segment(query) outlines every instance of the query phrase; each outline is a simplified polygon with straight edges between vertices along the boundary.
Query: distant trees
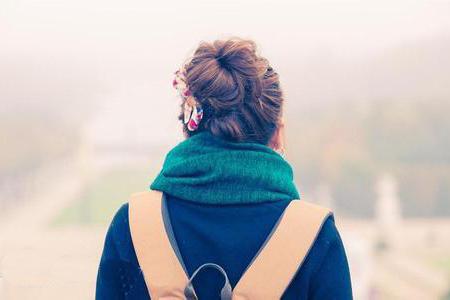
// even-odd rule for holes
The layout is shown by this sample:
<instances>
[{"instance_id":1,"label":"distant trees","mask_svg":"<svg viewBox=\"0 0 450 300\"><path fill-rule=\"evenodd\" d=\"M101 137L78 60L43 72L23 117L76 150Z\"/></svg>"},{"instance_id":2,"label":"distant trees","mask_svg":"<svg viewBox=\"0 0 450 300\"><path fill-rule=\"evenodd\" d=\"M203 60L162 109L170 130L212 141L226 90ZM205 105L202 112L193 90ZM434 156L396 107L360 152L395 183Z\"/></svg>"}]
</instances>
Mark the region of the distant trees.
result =
<instances>
[{"instance_id":1,"label":"distant trees","mask_svg":"<svg viewBox=\"0 0 450 300\"><path fill-rule=\"evenodd\" d=\"M289 128L289 157L297 170L297 177L300 187L309 192L312 187L324 181L331 185L333 195L338 206L346 213L356 216L369 216L373 213L374 189L374 180L379 173L388 171L397 177L403 210L406 216L450 216L450 119L447 114L450 110L450 101L404 101L396 99L374 102L361 111L359 103L338 103L324 110L318 110L313 113L303 114L301 118L289 119L293 128Z\"/></svg>"}]
</instances>

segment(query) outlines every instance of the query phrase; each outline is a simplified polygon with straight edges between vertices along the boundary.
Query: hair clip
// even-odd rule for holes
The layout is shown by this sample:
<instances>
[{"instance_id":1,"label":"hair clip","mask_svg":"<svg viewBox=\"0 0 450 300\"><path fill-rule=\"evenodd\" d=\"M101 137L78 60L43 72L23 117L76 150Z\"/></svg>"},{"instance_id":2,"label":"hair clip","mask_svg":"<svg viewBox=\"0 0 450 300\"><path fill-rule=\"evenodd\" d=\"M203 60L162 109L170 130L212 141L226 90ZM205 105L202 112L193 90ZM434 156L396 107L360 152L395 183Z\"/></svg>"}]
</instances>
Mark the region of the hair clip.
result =
<instances>
[{"instance_id":1,"label":"hair clip","mask_svg":"<svg viewBox=\"0 0 450 300\"><path fill-rule=\"evenodd\" d=\"M184 104L184 123L186 124L189 131L194 131L198 129L199 124L202 119L203 115L203 111L201 107L200 106L195 104L191 105L187 99ZM192 99L191 97L188 99Z\"/></svg>"},{"instance_id":2,"label":"hair clip","mask_svg":"<svg viewBox=\"0 0 450 300\"><path fill-rule=\"evenodd\" d=\"M175 72L175 77L172 83L174 87L178 91L184 102L183 105L183 121L186 125L189 131L194 131L198 129L199 124L202 119L203 115L203 110L198 102L194 97L188 87L184 69L181 69Z\"/></svg>"}]
</instances>

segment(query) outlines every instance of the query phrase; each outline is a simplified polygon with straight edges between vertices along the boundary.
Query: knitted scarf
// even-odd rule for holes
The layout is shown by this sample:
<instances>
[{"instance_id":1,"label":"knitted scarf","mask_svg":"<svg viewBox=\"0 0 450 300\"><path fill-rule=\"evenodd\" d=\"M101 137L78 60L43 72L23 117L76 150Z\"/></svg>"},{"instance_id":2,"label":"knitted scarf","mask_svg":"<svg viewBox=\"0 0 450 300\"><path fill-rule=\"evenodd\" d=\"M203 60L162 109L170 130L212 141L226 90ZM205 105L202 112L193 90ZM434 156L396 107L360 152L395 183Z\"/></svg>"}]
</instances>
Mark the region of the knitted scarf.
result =
<instances>
[{"instance_id":1,"label":"knitted scarf","mask_svg":"<svg viewBox=\"0 0 450 300\"><path fill-rule=\"evenodd\" d=\"M216 205L270 202L282 200L299 199L299 194L293 181L293 174L292 169L288 162L275 151L265 145L254 143L245 143L231 142L215 137L208 132L199 132L175 146L166 156L162 169L151 185L150 189L159 190L175 197L190 201Z\"/></svg>"}]
</instances>

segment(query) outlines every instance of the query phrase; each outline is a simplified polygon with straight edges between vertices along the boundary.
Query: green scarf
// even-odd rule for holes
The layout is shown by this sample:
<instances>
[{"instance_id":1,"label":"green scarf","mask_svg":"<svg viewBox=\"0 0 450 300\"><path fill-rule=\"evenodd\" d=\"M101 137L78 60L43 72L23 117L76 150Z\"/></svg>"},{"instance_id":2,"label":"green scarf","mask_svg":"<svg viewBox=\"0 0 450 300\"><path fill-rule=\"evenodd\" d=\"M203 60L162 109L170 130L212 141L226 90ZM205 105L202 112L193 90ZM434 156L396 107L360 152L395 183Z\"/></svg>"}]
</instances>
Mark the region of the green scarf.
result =
<instances>
[{"instance_id":1,"label":"green scarf","mask_svg":"<svg viewBox=\"0 0 450 300\"><path fill-rule=\"evenodd\" d=\"M214 136L208 132L200 132L178 144L167 154L162 169L150 187L154 190L159 190L176 197L189 201L219 205L270 202L284 200L299 199L299 194L294 184L292 169L288 162L275 151L265 145L254 143L245 143L229 142Z\"/></svg>"}]
</instances>

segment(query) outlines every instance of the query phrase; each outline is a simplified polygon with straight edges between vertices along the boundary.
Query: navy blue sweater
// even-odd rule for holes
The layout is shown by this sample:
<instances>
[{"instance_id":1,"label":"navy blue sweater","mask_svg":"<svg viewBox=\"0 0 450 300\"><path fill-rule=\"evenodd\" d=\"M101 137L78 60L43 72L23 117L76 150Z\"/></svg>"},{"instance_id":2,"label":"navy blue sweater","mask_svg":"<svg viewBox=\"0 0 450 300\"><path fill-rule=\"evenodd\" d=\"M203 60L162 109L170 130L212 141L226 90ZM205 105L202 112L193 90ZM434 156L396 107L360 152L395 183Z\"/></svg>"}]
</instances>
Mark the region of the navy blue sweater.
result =
<instances>
[{"instance_id":1,"label":"navy blue sweater","mask_svg":"<svg viewBox=\"0 0 450 300\"><path fill-rule=\"evenodd\" d=\"M208 262L214 262L223 267L228 275L233 288L239 279L264 242L289 202L283 201L243 205L229 205L225 206L198 204L167 196L168 212L174 235L189 276L201 265ZM334 223L333 217L328 217L307 257L283 295L283 299L352 299L350 275L345 251L340 237ZM97 277L96 299L150 299L133 247L128 222L128 204L124 204L115 215L107 233ZM205 269L194 279L194 287L200 299L219 299L219 293L223 283L223 278L215 269Z\"/></svg>"}]
</instances>

